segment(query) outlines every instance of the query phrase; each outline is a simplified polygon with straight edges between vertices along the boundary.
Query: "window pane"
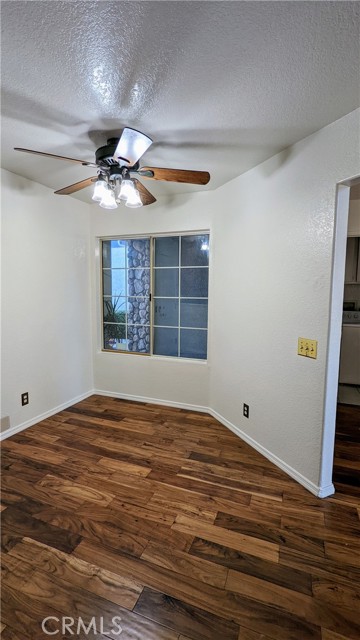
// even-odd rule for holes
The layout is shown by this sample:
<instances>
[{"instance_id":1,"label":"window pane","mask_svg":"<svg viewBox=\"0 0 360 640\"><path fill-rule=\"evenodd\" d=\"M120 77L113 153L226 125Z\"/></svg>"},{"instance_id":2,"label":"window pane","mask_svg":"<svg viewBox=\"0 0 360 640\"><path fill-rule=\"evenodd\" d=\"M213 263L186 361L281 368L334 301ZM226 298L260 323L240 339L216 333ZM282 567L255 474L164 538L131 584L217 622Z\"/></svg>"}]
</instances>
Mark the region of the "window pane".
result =
<instances>
[{"instance_id":1,"label":"window pane","mask_svg":"<svg viewBox=\"0 0 360 640\"><path fill-rule=\"evenodd\" d=\"M150 349L150 326L134 326L128 325L127 329L128 339L128 350L134 352L145 353L149 353Z\"/></svg>"},{"instance_id":2,"label":"window pane","mask_svg":"<svg viewBox=\"0 0 360 640\"><path fill-rule=\"evenodd\" d=\"M126 265L126 245L127 241L121 240L112 240L110 241L103 241L102 245L103 257L103 267L112 268L124 268Z\"/></svg>"},{"instance_id":3,"label":"window pane","mask_svg":"<svg viewBox=\"0 0 360 640\"><path fill-rule=\"evenodd\" d=\"M177 356L178 354L178 329L166 328L154 328L154 354L158 355Z\"/></svg>"},{"instance_id":4,"label":"window pane","mask_svg":"<svg viewBox=\"0 0 360 640\"><path fill-rule=\"evenodd\" d=\"M180 334L180 356L189 358L206 359L207 357L207 331L203 330L189 329L181 329Z\"/></svg>"},{"instance_id":5,"label":"window pane","mask_svg":"<svg viewBox=\"0 0 360 640\"><path fill-rule=\"evenodd\" d=\"M180 326L184 327L188 327L207 328L208 308L208 301L199 299L181 299L180 306L181 304L180 322Z\"/></svg>"},{"instance_id":6,"label":"window pane","mask_svg":"<svg viewBox=\"0 0 360 640\"><path fill-rule=\"evenodd\" d=\"M103 304L103 312L104 322L119 323L126 324L126 298L121 297L117 296L111 297L104 297Z\"/></svg>"},{"instance_id":7,"label":"window pane","mask_svg":"<svg viewBox=\"0 0 360 640\"><path fill-rule=\"evenodd\" d=\"M208 297L208 268L196 268L194 269L186 268L181 270L181 297Z\"/></svg>"},{"instance_id":8,"label":"window pane","mask_svg":"<svg viewBox=\"0 0 360 640\"><path fill-rule=\"evenodd\" d=\"M207 266L209 263L209 235L195 235L197 236L190 235L190 236L181 236L181 266Z\"/></svg>"},{"instance_id":9,"label":"window pane","mask_svg":"<svg viewBox=\"0 0 360 640\"><path fill-rule=\"evenodd\" d=\"M155 267L175 267L179 265L179 237L165 237L161 238L155 238Z\"/></svg>"},{"instance_id":10,"label":"window pane","mask_svg":"<svg viewBox=\"0 0 360 640\"><path fill-rule=\"evenodd\" d=\"M150 306L149 297L145 298L137 298L130 297L128 300L128 324L150 324Z\"/></svg>"},{"instance_id":11,"label":"window pane","mask_svg":"<svg viewBox=\"0 0 360 640\"><path fill-rule=\"evenodd\" d=\"M106 296L122 296L126 295L126 275L127 273L125 269L104 269L103 272L103 294Z\"/></svg>"},{"instance_id":12,"label":"window pane","mask_svg":"<svg viewBox=\"0 0 360 640\"><path fill-rule=\"evenodd\" d=\"M123 241L127 243L128 267L150 267L150 239L146 238L144 239L135 239Z\"/></svg>"},{"instance_id":13,"label":"window pane","mask_svg":"<svg viewBox=\"0 0 360 640\"><path fill-rule=\"evenodd\" d=\"M178 312L178 300L158 298L154 298L154 325L171 326L178 326L178 319L179 321Z\"/></svg>"},{"instance_id":14,"label":"window pane","mask_svg":"<svg viewBox=\"0 0 360 640\"><path fill-rule=\"evenodd\" d=\"M126 345L125 343L122 348L120 345L126 340L126 326L123 324L113 325L115 324L108 324L104 323L103 337L104 339L104 349L119 349L123 348L126 349Z\"/></svg>"},{"instance_id":15,"label":"window pane","mask_svg":"<svg viewBox=\"0 0 360 640\"><path fill-rule=\"evenodd\" d=\"M150 354L150 342L154 341L154 355L207 359L207 338L209 234L159 237L153 239L147 238L132 238L103 240L102 245L102 292L104 349L124 350L146 354ZM150 256L152 249L154 258L153 272L150 268ZM151 290L153 294L153 310L150 301Z\"/></svg>"},{"instance_id":16,"label":"window pane","mask_svg":"<svg viewBox=\"0 0 360 640\"><path fill-rule=\"evenodd\" d=\"M155 283L155 297L178 297L179 293L179 269L172 269L162 268L160 269L155 269L154 273Z\"/></svg>"},{"instance_id":17,"label":"window pane","mask_svg":"<svg viewBox=\"0 0 360 640\"><path fill-rule=\"evenodd\" d=\"M150 293L150 269L140 268L133 268L128 270L128 296L143 296L148 297Z\"/></svg>"}]
</instances>

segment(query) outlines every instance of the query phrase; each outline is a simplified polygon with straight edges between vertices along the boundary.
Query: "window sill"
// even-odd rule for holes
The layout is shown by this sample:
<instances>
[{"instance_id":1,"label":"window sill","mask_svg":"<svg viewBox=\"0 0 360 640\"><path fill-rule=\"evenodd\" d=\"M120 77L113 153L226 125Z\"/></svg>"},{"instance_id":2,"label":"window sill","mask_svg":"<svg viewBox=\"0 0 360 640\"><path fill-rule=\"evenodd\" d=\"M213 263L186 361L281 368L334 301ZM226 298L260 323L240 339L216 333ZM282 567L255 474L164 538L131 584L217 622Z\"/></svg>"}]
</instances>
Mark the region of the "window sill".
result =
<instances>
[{"instance_id":1,"label":"window sill","mask_svg":"<svg viewBox=\"0 0 360 640\"><path fill-rule=\"evenodd\" d=\"M97 353L108 353L125 355L128 357L137 357L141 356L151 360L152 361L172 362L184 363L182 364L190 363L194 363L198 365L209 365L208 359L204 360L195 358L184 358L170 356L154 355L143 353L134 353L127 351L116 350L104 349L100 349Z\"/></svg>"}]
</instances>

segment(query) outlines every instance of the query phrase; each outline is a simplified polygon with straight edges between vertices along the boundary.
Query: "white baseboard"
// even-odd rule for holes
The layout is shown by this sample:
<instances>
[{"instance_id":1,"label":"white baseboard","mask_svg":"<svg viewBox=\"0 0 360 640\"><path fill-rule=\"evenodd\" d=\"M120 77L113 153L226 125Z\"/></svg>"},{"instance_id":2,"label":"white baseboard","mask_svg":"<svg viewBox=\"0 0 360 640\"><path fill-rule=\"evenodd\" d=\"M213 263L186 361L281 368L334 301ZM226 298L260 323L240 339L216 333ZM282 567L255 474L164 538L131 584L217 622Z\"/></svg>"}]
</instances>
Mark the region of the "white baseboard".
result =
<instances>
[{"instance_id":1,"label":"white baseboard","mask_svg":"<svg viewBox=\"0 0 360 640\"><path fill-rule=\"evenodd\" d=\"M113 397L125 400L159 405L173 407L173 408L184 409L190 411L195 411L205 413L211 413L208 407L192 404L182 403L174 401L148 397L126 394L114 392L110 392L105 390L96 389L92 392L95 394L104 396L109 397Z\"/></svg>"},{"instance_id":2,"label":"white baseboard","mask_svg":"<svg viewBox=\"0 0 360 640\"><path fill-rule=\"evenodd\" d=\"M325 498L330 496L334 494L335 492L335 488L333 484L334 483L332 483L328 485L323 487L318 487L318 490L317 497L321 498Z\"/></svg>"},{"instance_id":3,"label":"white baseboard","mask_svg":"<svg viewBox=\"0 0 360 640\"><path fill-rule=\"evenodd\" d=\"M203 406L155 398L125 394L98 389L95 389L76 397L67 402L21 424L10 428L0 434L0 441L5 439L73 405L95 394L104 396L117 398L125 400L166 406L209 414L269 460L288 475L317 497L324 498L329 496L335 493L335 489L333 484L321 487L315 484L275 455L213 409Z\"/></svg>"},{"instance_id":4,"label":"white baseboard","mask_svg":"<svg viewBox=\"0 0 360 640\"><path fill-rule=\"evenodd\" d=\"M335 493L335 489L333 484L323 487L317 485L305 477L300 473L268 450L240 429L214 410L210 408L209 413L215 418L239 437L273 463L314 495L320 498L325 498Z\"/></svg>"},{"instance_id":5,"label":"white baseboard","mask_svg":"<svg viewBox=\"0 0 360 640\"><path fill-rule=\"evenodd\" d=\"M89 397L95 393L91 390L72 399L44 413L32 418L25 422L15 426L11 427L0 434L0 441L1 441L26 429L67 408Z\"/></svg>"}]
</instances>

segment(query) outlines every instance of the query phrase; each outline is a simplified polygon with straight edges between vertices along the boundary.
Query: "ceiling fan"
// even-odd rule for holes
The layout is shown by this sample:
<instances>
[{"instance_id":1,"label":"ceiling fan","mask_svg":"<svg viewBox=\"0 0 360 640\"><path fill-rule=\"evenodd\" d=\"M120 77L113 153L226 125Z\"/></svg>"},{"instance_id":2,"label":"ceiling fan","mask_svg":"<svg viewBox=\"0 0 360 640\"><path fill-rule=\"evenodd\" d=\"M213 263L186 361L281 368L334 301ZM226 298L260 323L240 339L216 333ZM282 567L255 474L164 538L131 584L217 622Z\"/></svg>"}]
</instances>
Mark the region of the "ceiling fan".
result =
<instances>
[{"instance_id":1,"label":"ceiling fan","mask_svg":"<svg viewBox=\"0 0 360 640\"><path fill-rule=\"evenodd\" d=\"M16 147L14 150L67 161L98 169L97 175L80 181L56 191L56 195L70 195L93 184L94 188L92 199L100 204L104 209L116 209L119 202L124 202L126 206L134 208L154 203L156 199L134 175L146 179L150 179L204 185L209 182L210 176L209 172L150 167L146 166L140 167L139 160L150 146L152 142L151 138L134 129L125 127L120 138L111 138L107 140L107 144L97 149L95 155L95 163L39 151Z\"/></svg>"}]
</instances>

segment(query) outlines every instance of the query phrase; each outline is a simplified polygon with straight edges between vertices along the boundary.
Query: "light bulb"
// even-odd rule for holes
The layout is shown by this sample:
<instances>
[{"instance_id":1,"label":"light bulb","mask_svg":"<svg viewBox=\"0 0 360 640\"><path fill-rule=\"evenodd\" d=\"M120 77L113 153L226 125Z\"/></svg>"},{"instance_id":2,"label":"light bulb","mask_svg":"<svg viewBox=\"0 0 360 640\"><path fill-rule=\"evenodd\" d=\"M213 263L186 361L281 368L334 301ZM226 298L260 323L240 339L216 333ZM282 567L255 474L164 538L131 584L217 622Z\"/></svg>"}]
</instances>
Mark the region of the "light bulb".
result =
<instances>
[{"instance_id":1,"label":"light bulb","mask_svg":"<svg viewBox=\"0 0 360 640\"><path fill-rule=\"evenodd\" d=\"M94 190L92 198L95 202L100 202L102 199L106 190L106 185L107 187L105 180L101 178L99 178L95 183Z\"/></svg>"},{"instance_id":2,"label":"light bulb","mask_svg":"<svg viewBox=\"0 0 360 640\"><path fill-rule=\"evenodd\" d=\"M121 182L120 190L119 192L118 199L122 201L127 201L127 200L132 192L133 192L135 188L133 183L131 179L129 179L123 178Z\"/></svg>"},{"instance_id":3,"label":"light bulb","mask_svg":"<svg viewBox=\"0 0 360 640\"><path fill-rule=\"evenodd\" d=\"M132 192L127 199L126 203L125 203L127 207L134 208L140 207L142 206L142 202L140 198L139 191L134 187Z\"/></svg>"},{"instance_id":4,"label":"light bulb","mask_svg":"<svg viewBox=\"0 0 360 640\"><path fill-rule=\"evenodd\" d=\"M104 191L102 199L100 202L100 206L105 209L116 209L117 207L116 201L115 199L115 195L112 189L108 186L107 185Z\"/></svg>"}]
</instances>

